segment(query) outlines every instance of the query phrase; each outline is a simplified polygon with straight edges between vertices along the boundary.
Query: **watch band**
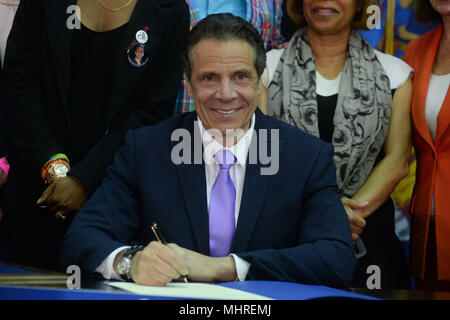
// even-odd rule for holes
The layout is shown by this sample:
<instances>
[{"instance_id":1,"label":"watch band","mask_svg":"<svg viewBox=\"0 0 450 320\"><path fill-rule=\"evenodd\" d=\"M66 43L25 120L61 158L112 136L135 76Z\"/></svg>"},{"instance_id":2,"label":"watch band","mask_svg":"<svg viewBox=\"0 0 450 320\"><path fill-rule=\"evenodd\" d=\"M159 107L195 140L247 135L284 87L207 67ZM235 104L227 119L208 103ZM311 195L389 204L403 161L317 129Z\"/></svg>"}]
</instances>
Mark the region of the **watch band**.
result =
<instances>
[{"instance_id":1,"label":"watch band","mask_svg":"<svg viewBox=\"0 0 450 320\"><path fill-rule=\"evenodd\" d=\"M140 245L133 245L131 248L127 249L120 259L128 259L131 261L136 253L143 250L144 248L144 246ZM130 274L131 272L131 265L130 263L130 268L124 273L122 274L121 272L120 277L123 279L127 281L132 282L133 281Z\"/></svg>"}]
</instances>

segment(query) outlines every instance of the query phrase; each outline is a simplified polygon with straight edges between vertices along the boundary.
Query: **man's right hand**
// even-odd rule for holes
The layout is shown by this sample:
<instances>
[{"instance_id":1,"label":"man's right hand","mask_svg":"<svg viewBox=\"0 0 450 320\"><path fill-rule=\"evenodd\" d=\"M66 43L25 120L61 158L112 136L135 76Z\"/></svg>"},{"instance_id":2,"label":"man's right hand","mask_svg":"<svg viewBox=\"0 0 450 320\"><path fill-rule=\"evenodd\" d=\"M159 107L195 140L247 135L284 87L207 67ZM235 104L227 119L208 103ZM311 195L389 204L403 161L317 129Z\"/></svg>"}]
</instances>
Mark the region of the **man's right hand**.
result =
<instances>
[{"instance_id":1,"label":"man's right hand","mask_svg":"<svg viewBox=\"0 0 450 320\"><path fill-rule=\"evenodd\" d=\"M168 283L181 277L189 274L189 268L184 258L182 251L173 249L171 246L164 245L156 241L153 241L145 247L143 251L136 253L132 260L131 273L131 277L135 283L143 285L156 286L164 286Z\"/></svg>"}]
</instances>

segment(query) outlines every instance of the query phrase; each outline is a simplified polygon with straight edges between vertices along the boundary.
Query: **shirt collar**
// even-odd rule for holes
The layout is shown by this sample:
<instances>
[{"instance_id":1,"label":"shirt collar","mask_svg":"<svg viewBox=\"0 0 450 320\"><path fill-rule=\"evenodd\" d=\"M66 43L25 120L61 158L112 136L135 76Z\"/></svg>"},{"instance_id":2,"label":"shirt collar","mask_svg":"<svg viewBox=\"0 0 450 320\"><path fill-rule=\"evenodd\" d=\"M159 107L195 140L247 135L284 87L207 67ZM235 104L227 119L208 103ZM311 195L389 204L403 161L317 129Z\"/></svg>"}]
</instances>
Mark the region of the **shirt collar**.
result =
<instances>
[{"instance_id":1,"label":"shirt collar","mask_svg":"<svg viewBox=\"0 0 450 320\"><path fill-rule=\"evenodd\" d=\"M212 164L218 162L213 158L216 152L223 149L231 151L236 157L237 163L244 167L245 167L246 162L250 145L254 130L256 115L252 114L251 123L249 128L243 137L239 140L237 144L229 147L224 147L219 143L207 132L202 123L201 119L197 116L197 121L200 131L202 138L203 148L204 146L203 158L206 164Z\"/></svg>"}]
</instances>

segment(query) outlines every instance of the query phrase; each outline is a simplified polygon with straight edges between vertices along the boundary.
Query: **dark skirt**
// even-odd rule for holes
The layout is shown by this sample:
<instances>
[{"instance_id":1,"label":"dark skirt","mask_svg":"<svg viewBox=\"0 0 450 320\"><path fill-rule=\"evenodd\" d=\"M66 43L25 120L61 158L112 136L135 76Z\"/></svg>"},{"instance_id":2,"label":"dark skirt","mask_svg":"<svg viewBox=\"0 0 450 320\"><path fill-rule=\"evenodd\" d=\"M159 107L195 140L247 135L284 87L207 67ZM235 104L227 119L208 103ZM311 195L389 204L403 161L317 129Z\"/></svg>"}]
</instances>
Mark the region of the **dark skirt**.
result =
<instances>
[{"instance_id":1,"label":"dark skirt","mask_svg":"<svg viewBox=\"0 0 450 320\"><path fill-rule=\"evenodd\" d=\"M358 259L358 261L353 280L352 287L363 288L367 288L367 281L374 272L367 269L373 265L379 267L381 289L411 289L411 280L410 271L404 248L395 233L395 210L393 201L390 197L382 206L366 219L366 225L361 236L367 251L366 255ZM369 280L370 284L373 281Z\"/></svg>"}]
</instances>

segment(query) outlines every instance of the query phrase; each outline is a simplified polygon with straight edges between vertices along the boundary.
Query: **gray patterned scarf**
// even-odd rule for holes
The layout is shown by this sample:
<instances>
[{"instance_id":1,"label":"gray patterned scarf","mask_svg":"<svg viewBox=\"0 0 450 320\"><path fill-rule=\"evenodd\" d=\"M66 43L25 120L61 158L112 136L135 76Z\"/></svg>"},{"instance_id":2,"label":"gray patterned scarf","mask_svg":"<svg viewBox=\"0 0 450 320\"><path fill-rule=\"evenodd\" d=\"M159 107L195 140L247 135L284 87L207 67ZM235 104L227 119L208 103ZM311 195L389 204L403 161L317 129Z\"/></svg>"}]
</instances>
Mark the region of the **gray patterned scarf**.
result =
<instances>
[{"instance_id":1,"label":"gray patterned scarf","mask_svg":"<svg viewBox=\"0 0 450 320\"><path fill-rule=\"evenodd\" d=\"M334 147L334 158L337 168L337 180L340 194L350 197L358 191L367 179L372 169L386 137L388 129L392 99L389 79L370 45L361 37L357 31L352 30L349 43L349 53L342 73L334 119L334 130L332 140ZM306 28L302 28L297 31L289 42L280 59L269 87L269 110L270 114L319 138L315 70L315 60L308 42Z\"/></svg>"}]
</instances>

